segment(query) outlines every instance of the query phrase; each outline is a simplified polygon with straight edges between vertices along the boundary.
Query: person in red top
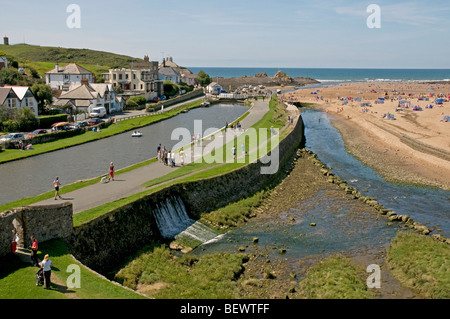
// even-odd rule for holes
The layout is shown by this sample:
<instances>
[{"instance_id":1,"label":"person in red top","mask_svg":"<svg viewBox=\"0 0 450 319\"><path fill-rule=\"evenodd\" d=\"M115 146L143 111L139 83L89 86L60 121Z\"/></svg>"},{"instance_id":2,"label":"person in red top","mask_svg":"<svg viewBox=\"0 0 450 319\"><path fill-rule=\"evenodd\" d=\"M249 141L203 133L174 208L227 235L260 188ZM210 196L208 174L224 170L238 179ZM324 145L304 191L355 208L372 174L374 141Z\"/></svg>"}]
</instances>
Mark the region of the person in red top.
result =
<instances>
[{"instance_id":1,"label":"person in red top","mask_svg":"<svg viewBox=\"0 0 450 319\"><path fill-rule=\"evenodd\" d=\"M31 259L33 263L34 266L39 266L38 258L37 255L38 247L38 243L37 239L33 236L31 236L31 238L32 244L30 248L31 248Z\"/></svg>"}]
</instances>

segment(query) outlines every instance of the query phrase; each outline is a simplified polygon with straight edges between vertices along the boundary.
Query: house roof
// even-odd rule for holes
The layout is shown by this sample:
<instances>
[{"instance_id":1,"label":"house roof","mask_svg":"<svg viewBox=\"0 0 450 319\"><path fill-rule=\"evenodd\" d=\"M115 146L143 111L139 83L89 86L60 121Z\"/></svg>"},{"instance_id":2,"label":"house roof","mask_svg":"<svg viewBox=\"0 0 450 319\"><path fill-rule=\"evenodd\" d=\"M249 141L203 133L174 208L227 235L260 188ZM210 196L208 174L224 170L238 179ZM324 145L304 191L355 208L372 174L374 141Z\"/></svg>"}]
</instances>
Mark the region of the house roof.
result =
<instances>
[{"instance_id":1,"label":"house roof","mask_svg":"<svg viewBox=\"0 0 450 319\"><path fill-rule=\"evenodd\" d=\"M59 99L82 99L87 100L96 99L98 95L98 94L93 88L88 85L80 85L80 86L61 95Z\"/></svg>"},{"instance_id":2,"label":"house roof","mask_svg":"<svg viewBox=\"0 0 450 319\"><path fill-rule=\"evenodd\" d=\"M91 89L98 93L101 97L104 97L106 92L112 91L113 89L113 85L108 83L89 83L88 85L90 88ZM69 89L69 91L71 91L79 87L84 84L78 83L71 83Z\"/></svg>"},{"instance_id":3,"label":"house roof","mask_svg":"<svg viewBox=\"0 0 450 319\"><path fill-rule=\"evenodd\" d=\"M75 63L70 63L65 66L59 66L59 71L56 70L56 66L51 70L45 73L48 74L91 74L93 73L84 68L80 66Z\"/></svg>"},{"instance_id":4,"label":"house roof","mask_svg":"<svg viewBox=\"0 0 450 319\"><path fill-rule=\"evenodd\" d=\"M23 86L5 86L3 87L12 89L19 99L19 100L23 100L23 99L29 90L29 87Z\"/></svg>"},{"instance_id":5,"label":"house roof","mask_svg":"<svg viewBox=\"0 0 450 319\"><path fill-rule=\"evenodd\" d=\"M11 92L11 88L4 87L0 87L0 105L3 104L10 93Z\"/></svg>"},{"instance_id":6,"label":"house roof","mask_svg":"<svg viewBox=\"0 0 450 319\"><path fill-rule=\"evenodd\" d=\"M179 73L172 67L165 66L167 67L161 67L159 70L159 74L167 76L179 76Z\"/></svg>"}]
</instances>

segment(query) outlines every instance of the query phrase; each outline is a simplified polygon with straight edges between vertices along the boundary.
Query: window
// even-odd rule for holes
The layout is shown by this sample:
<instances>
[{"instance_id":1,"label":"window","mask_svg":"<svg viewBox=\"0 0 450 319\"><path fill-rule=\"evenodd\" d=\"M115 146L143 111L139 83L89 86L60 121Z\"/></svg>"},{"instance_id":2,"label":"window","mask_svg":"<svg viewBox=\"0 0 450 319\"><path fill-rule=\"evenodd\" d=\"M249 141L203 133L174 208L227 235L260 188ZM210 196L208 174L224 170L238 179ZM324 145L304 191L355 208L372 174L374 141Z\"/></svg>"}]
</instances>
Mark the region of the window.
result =
<instances>
[{"instance_id":1,"label":"window","mask_svg":"<svg viewBox=\"0 0 450 319\"><path fill-rule=\"evenodd\" d=\"M113 74L113 80L116 80L116 74Z\"/></svg>"},{"instance_id":2,"label":"window","mask_svg":"<svg viewBox=\"0 0 450 319\"><path fill-rule=\"evenodd\" d=\"M119 74L119 80L122 80L122 74Z\"/></svg>"},{"instance_id":3,"label":"window","mask_svg":"<svg viewBox=\"0 0 450 319\"><path fill-rule=\"evenodd\" d=\"M129 75L127 73L126 75L126 79L129 79Z\"/></svg>"}]
</instances>

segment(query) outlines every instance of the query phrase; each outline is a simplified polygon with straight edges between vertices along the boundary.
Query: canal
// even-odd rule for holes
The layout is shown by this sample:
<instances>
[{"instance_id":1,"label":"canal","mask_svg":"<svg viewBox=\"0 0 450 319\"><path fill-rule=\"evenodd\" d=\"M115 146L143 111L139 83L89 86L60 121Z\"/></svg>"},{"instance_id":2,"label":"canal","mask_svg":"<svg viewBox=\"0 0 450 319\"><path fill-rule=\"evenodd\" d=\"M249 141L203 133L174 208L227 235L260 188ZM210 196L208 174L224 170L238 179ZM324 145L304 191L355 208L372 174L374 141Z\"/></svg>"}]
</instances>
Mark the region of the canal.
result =
<instances>
[{"instance_id":1,"label":"canal","mask_svg":"<svg viewBox=\"0 0 450 319\"><path fill-rule=\"evenodd\" d=\"M144 135L139 138L131 138L131 132L127 132L103 139L68 148L15 161L0 164L0 174L2 181L2 185L0 193L0 204L8 203L19 199L38 195L52 190L52 180L58 175L63 186L70 184L79 180L88 179L108 173L109 162L114 162L116 170L144 161L157 156L157 145L160 143L170 149L180 141L171 139L172 131L177 128L185 128L194 134L194 121L201 120L202 131L225 127L226 122L230 123L238 118L247 111L248 107L238 104L230 104L222 103L213 105L207 108L197 108L165 120L138 129Z\"/></svg>"}]
</instances>

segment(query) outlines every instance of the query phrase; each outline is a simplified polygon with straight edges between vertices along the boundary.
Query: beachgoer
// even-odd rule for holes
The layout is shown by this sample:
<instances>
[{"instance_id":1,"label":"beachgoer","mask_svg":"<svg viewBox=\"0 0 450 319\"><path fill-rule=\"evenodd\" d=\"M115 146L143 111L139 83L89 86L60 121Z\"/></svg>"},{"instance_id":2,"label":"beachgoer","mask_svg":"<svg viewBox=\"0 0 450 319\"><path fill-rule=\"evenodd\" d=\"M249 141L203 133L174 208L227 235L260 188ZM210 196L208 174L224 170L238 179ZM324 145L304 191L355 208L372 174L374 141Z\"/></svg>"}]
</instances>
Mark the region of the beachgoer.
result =
<instances>
[{"instance_id":1,"label":"beachgoer","mask_svg":"<svg viewBox=\"0 0 450 319\"><path fill-rule=\"evenodd\" d=\"M31 249L31 254L30 256L34 266L39 266L37 254L38 248L38 243L37 239L33 236L30 237L32 244L29 248Z\"/></svg>"},{"instance_id":2,"label":"beachgoer","mask_svg":"<svg viewBox=\"0 0 450 319\"><path fill-rule=\"evenodd\" d=\"M51 279L51 267L53 266L52 262L49 258L49 256L47 253L44 257L43 261L41 262L41 266L43 270L44 276L44 289L50 289Z\"/></svg>"},{"instance_id":3,"label":"beachgoer","mask_svg":"<svg viewBox=\"0 0 450 319\"><path fill-rule=\"evenodd\" d=\"M171 151L169 150L167 154L167 164L168 166L172 166L172 162Z\"/></svg>"},{"instance_id":4,"label":"beachgoer","mask_svg":"<svg viewBox=\"0 0 450 319\"><path fill-rule=\"evenodd\" d=\"M175 152L172 152L171 155L171 166L174 167L175 167Z\"/></svg>"},{"instance_id":5,"label":"beachgoer","mask_svg":"<svg viewBox=\"0 0 450 319\"><path fill-rule=\"evenodd\" d=\"M54 198L56 201L58 196L61 200L62 198L59 194L59 187L61 186L58 175L53 182L53 184L55 191L55 198Z\"/></svg>"},{"instance_id":6,"label":"beachgoer","mask_svg":"<svg viewBox=\"0 0 450 319\"><path fill-rule=\"evenodd\" d=\"M109 176L108 181L110 181L112 179L114 182L114 166L113 162L111 162L109 168Z\"/></svg>"}]
</instances>

